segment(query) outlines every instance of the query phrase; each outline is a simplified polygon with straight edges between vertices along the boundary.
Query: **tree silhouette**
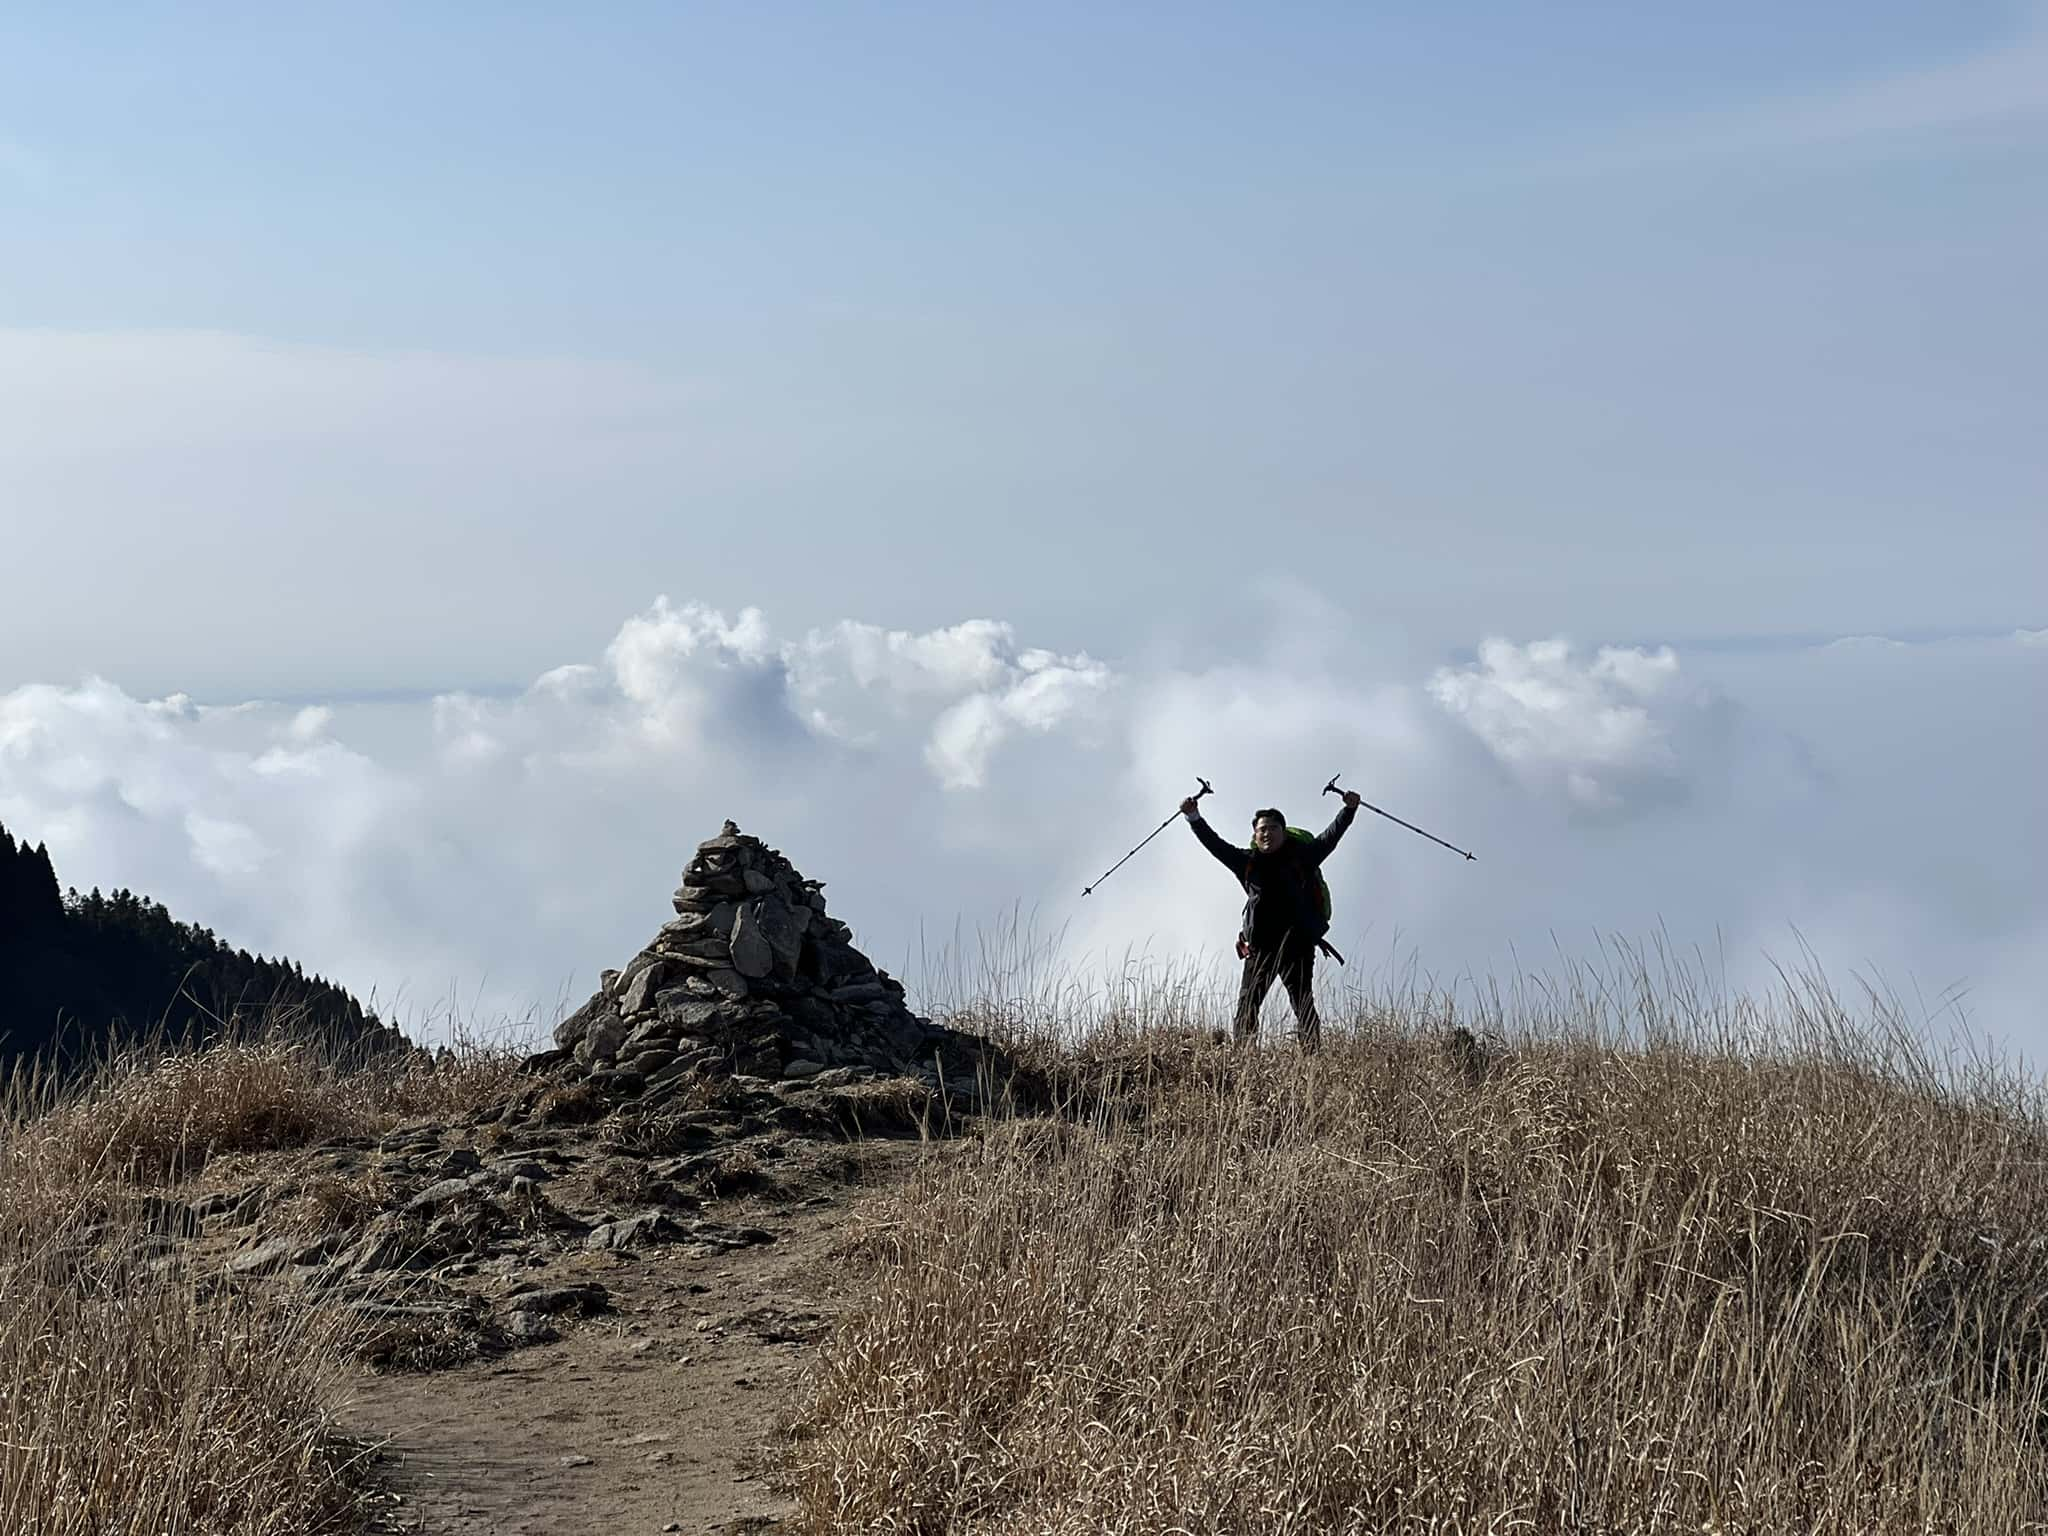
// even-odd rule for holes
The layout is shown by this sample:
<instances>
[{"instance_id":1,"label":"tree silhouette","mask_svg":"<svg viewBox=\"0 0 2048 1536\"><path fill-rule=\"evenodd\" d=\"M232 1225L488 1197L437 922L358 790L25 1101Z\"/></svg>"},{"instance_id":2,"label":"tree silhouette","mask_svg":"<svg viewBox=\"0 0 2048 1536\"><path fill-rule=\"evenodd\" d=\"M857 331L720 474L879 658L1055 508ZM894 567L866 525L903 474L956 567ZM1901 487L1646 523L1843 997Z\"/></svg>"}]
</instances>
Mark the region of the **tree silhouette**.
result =
<instances>
[{"instance_id":1,"label":"tree silhouette","mask_svg":"<svg viewBox=\"0 0 2048 1536\"><path fill-rule=\"evenodd\" d=\"M45 1055L61 1068L90 1053L159 1031L176 1041L197 1044L275 1025L346 1050L378 1050L403 1045L403 1039L347 993L285 958L265 958L225 944L209 929L176 921L164 906L125 889L63 894L45 844L30 848L0 826L0 1068L29 1055Z\"/></svg>"}]
</instances>

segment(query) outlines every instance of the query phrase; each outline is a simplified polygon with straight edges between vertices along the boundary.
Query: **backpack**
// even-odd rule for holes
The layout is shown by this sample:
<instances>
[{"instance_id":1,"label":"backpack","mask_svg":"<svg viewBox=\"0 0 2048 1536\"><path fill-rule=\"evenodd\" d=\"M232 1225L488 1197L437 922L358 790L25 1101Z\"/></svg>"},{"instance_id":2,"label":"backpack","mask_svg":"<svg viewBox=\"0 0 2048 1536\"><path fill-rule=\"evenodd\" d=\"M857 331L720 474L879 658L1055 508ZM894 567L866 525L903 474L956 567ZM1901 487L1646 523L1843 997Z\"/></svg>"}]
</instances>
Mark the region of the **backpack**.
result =
<instances>
[{"instance_id":1,"label":"backpack","mask_svg":"<svg viewBox=\"0 0 2048 1536\"><path fill-rule=\"evenodd\" d=\"M1320 866L1313 866L1319 893L1322 916L1326 924L1330 921L1333 909L1330 891ZM1286 828L1287 836L1300 842L1314 842L1314 834L1307 830L1290 826ZM1255 850L1255 845L1248 845L1248 851Z\"/></svg>"}]
</instances>

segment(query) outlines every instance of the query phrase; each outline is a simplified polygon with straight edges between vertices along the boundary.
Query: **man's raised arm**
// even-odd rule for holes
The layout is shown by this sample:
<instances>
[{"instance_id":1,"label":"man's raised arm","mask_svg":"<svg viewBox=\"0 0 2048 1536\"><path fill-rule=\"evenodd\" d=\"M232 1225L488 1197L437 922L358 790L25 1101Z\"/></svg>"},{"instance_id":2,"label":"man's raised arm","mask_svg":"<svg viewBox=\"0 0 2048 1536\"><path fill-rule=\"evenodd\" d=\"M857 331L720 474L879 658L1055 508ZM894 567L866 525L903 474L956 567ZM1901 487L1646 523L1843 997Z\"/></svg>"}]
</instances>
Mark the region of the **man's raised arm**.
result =
<instances>
[{"instance_id":1,"label":"man's raised arm","mask_svg":"<svg viewBox=\"0 0 2048 1536\"><path fill-rule=\"evenodd\" d=\"M1236 877L1242 881L1247 872L1249 857L1248 850L1231 846L1201 816L1197 801L1191 797L1182 802L1181 809L1198 839L1206 849Z\"/></svg>"},{"instance_id":2,"label":"man's raised arm","mask_svg":"<svg viewBox=\"0 0 2048 1536\"><path fill-rule=\"evenodd\" d=\"M1318 865L1327 858L1354 820L1360 797L1354 792L1346 791L1344 797L1344 804L1324 832L1311 841L1311 850L1312 861Z\"/></svg>"}]
</instances>

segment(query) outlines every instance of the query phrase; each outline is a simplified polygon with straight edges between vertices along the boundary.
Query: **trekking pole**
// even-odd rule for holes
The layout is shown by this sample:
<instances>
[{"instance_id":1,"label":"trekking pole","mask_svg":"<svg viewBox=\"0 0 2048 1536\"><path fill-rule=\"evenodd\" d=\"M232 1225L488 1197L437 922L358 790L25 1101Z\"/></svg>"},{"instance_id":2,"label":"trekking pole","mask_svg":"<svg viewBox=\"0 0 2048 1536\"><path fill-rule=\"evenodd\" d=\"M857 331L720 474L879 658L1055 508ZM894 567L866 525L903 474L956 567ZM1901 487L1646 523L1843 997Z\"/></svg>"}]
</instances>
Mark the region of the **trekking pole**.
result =
<instances>
[{"instance_id":1,"label":"trekking pole","mask_svg":"<svg viewBox=\"0 0 2048 1536\"><path fill-rule=\"evenodd\" d=\"M1182 813L1177 811L1172 815L1107 871L1083 891L1084 898L1140 850L1147 843ZM1212 787L1207 780L1198 776L1197 781L1201 788L1193 798L1199 800L1202 796L1212 793Z\"/></svg>"},{"instance_id":2,"label":"trekking pole","mask_svg":"<svg viewBox=\"0 0 2048 1536\"><path fill-rule=\"evenodd\" d=\"M1360 804L1366 809L1373 811L1381 816L1425 837L1454 852L1458 852L1468 861L1475 860L1475 855L1443 840L1361 799ZM1342 775L1333 775L1323 792L1327 794L1340 793L1337 788L1337 780Z\"/></svg>"}]
</instances>

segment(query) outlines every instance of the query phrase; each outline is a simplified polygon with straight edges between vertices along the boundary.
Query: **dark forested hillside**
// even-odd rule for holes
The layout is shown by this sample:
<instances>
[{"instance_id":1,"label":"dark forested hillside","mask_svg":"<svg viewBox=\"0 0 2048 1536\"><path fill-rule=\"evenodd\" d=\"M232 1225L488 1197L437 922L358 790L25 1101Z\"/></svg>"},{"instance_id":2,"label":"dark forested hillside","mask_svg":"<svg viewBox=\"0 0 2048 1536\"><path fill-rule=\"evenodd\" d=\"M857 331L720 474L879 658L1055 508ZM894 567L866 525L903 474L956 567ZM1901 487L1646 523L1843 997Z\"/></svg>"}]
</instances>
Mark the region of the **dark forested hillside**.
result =
<instances>
[{"instance_id":1,"label":"dark forested hillside","mask_svg":"<svg viewBox=\"0 0 2048 1536\"><path fill-rule=\"evenodd\" d=\"M346 1046L381 1050L404 1042L345 992L287 960L261 958L221 942L211 931L176 921L163 906L127 891L63 895L46 848L19 843L0 826L0 1070L19 1057L51 1051L66 1059L160 1029L171 1037L203 1040L260 1027L273 1018L300 1032Z\"/></svg>"}]
</instances>

